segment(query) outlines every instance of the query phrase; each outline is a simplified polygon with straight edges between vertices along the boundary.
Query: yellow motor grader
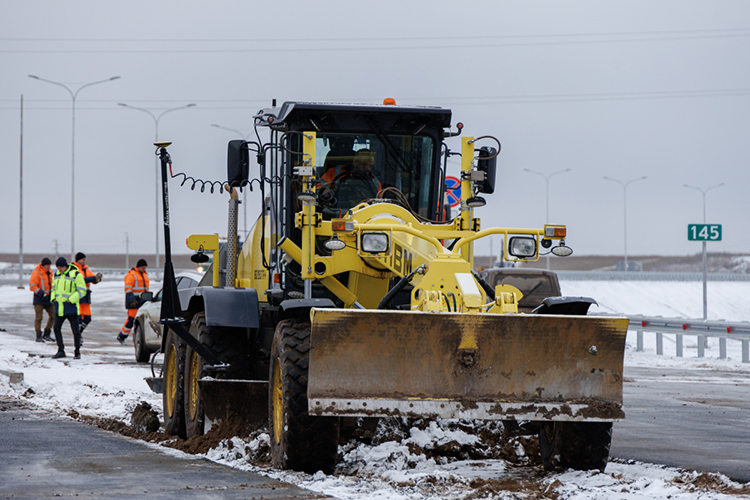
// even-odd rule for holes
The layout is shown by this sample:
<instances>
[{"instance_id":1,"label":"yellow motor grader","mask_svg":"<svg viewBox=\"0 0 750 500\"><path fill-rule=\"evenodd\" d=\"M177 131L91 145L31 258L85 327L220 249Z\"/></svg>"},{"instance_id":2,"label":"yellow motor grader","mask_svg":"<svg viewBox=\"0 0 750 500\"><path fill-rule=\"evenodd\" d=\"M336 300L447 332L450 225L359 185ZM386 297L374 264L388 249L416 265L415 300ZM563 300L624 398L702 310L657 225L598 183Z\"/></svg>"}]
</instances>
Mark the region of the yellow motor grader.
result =
<instances>
[{"instance_id":1,"label":"yellow motor grader","mask_svg":"<svg viewBox=\"0 0 750 500\"><path fill-rule=\"evenodd\" d=\"M199 258L206 252L215 252L210 285L179 291L179 318L189 329L168 321L164 342L164 409L166 430L189 438L230 413L268 423L274 466L312 472L334 470L340 433L353 426L369 425L384 417L517 420L538 428L542 458L546 468L604 469L608 458L612 423L622 418L622 374L627 318L585 316L593 298L551 297L530 314L518 314L519 290L509 285L490 286L473 270L473 244L480 238L502 234L506 260L533 261L543 252L569 256L564 225L546 225L542 228L482 227L475 213L494 190L499 142L492 137L460 137L462 124L451 127L451 110L435 107L287 102L258 112L254 126L268 131L268 142L230 141L228 150L229 234L225 252L220 252L217 235L192 235L187 242ZM263 211L241 247L236 238L238 189L261 189ZM445 172L450 156L460 156L460 204L454 218L446 204ZM450 141L460 141L459 150L448 149ZM258 163L258 175L250 165L253 155Z\"/></svg>"}]
</instances>

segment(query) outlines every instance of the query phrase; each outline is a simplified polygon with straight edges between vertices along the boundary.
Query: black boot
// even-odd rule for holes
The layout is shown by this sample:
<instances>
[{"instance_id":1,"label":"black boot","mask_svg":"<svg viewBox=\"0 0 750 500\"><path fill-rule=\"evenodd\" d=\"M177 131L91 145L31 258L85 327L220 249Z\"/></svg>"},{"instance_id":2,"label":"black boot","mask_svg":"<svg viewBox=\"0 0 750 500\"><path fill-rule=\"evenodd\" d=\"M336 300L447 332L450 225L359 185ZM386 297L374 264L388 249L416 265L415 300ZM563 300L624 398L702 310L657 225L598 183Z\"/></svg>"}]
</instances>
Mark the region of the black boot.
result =
<instances>
[{"instance_id":1,"label":"black boot","mask_svg":"<svg viewBox=\"0 0 750 500\"><path fill-rule=\"evenodd\" d=\"M51 330L49 329L45 329L42 338L44 341L51 342L55 342L55 339L52 339L50 335L51 335Z\"/></svg>"},{"instance_id":2,"label":"black boot","mask_svg":"<svg viewBox=\"0 0 750 500\"><path fill-rule=\"evenodd\" d=\"M44 342L43 338L42 337L42 333L41 331L37 331L36 334L36 342Z\"/></svg>"},{"instance_id":3,"label":"black boot","mask_svg":"<svg viewBox=\"0 0 750 500\"><path fill-rule=\"evenodd\" d=\"M78 349L75 351L74 358L75 360L81 359L80 351Z\"/></svg>"},{"instance_id":4,"label":"black boot","mask_svg":"<svg viewBox=\"0 0 750 500\"><path fill-rule=\"evenodd\" d=\"M65 358L66 356L65 352L62 350L58 350L58 352L53 356L51 357L54 359Z\"/></svg>"}]
</instances>

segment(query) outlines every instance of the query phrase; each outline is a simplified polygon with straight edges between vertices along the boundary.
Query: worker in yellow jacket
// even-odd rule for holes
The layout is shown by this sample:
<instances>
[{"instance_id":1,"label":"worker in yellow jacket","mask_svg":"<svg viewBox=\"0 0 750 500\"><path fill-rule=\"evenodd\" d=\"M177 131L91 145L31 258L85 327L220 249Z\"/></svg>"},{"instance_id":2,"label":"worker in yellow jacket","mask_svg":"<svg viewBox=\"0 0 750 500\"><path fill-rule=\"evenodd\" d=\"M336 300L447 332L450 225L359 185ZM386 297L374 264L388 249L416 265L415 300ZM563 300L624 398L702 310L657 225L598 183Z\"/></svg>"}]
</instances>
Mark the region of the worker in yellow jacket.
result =
<instances>
[{"instance_id":1,"label":"worker in yellow jacket","mask_svg":"<svg viewBox=\"0 0 750 500\"><path fill-rule=\"evenodd\" d=\"M80 359L80 339L79 320L80 312L79 303L86 293L86 286L83 276L74 265L69 265L64 257L59 257L56 262L57 271L54 276L51 298L57 312L53 328L58 348L58 352L52 358L66 358L62 333L62 326L65 320L68 320L73 333L75 350L75 359Z\"/></svg>"}]
</instances>

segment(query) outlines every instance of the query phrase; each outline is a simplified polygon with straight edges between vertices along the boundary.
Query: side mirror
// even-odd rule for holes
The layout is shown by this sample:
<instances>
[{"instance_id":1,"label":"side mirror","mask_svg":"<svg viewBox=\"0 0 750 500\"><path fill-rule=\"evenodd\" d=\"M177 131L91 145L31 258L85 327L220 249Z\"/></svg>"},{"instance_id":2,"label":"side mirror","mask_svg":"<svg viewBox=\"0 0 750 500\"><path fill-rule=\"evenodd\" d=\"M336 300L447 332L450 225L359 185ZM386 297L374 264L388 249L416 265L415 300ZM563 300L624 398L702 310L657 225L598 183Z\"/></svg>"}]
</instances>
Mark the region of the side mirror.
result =
<instances>
[{"instance_id":1,"label":"side mirror","mask_svg":"<svg viewBox=\"0 0 750 500\"><path fill-rule=\"evenodd\" d=\"M146 301L144 302L149 302L153 300L153 293L149 291L145 292L143 292L140 296L141 300Z\"/></svg>"},{"instance_id":2,"label":"side mirror","mask_svg":"<svg viewBox=\"0 0 750 500\"><path fill-rule=\"evenodd\" d=\"M243 140L233 140L228 143L227 166L227 181L230 186L235 187L242 187L247 183L249 176L249 153L247 147L247 142Z\"/></svg>"},{"instance_id":3,"label":"side mirror","mask_svg":"<svg viewBox=\"0 0 750 500\"><path fill-rule=\"evenodd\" d=\"M513 256L522 259L532 258L536 256L537 252L537 246L536 239L532 237L520 236L515 237L511 237L508 244L508 253Z\"/></svg>"},{"instance_id":4,"label":"side mirror","mask_svg":"<svg viewBox=\"0 0 750 500\"><path fill-rule=\"evenodd\" d=\"M485 178L483 183L480 187L480 191L487 194L491 194L495 191L496 169L498 151L492 147L483 146L479 151L479 156L477 168L485 173Z\"/></svg>"}]
</instances>

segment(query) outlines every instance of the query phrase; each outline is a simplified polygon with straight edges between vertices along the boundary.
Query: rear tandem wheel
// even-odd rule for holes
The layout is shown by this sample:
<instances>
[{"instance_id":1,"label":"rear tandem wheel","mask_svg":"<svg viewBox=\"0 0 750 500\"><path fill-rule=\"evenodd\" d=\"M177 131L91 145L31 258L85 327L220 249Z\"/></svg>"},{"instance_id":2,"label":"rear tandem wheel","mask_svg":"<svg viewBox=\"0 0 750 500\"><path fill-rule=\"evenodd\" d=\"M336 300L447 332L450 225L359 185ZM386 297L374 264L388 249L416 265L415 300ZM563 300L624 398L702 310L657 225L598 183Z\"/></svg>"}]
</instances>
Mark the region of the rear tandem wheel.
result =
<instances>
[{"instance_id":1,"label":"rear tandem wheel","mask_svg":"<svg viewBox=\"0 0 750 500\"><path fill-rule=\"evenodd\" d=\"M184 388L184 405L186 433L186 437L203 434L205 421L203 399L198 381L205 375L210 375L217 379L234 379L247 380L252 378L252 364L246 342L243 341L243 333L240 329L224 328L206 325L205 311L194 314L190 327L190 333L203 344L212 349L221 360L229 365L228 369L207 374L204 369L204 360L194 351L188 347L186 353Z\"/></svg>"},{"instance_id":2,"label":"rear tandem wheel","mask_svg":"<svg viewBox=\"0 0 750 500\"><path fill-rule=\"evenodd\" d=\"M184 384L185 360L185 344L172 330L168 330L168 335L165 347L163 405L164 423L165 433L185 437L184 406L183 388Z\"/></svg>"}]
</instances>

